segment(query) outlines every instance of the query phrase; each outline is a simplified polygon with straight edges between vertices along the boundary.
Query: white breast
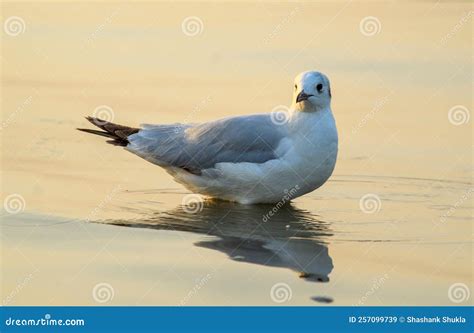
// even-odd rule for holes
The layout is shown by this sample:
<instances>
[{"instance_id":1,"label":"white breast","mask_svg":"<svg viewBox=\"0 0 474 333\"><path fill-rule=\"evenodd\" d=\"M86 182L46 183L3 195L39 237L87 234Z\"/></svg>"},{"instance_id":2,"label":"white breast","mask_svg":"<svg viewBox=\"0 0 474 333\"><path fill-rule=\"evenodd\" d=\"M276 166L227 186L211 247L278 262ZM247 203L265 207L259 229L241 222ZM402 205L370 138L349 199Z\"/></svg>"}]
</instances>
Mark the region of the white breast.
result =
<instances>
[{"instance_id":1,"label":"white breast","mask_svg":"<svg viewBox=\"0 0 474 333\"><path fill-rule=\"evenodd\" d=\"M293 184L297 182L302 189L301 192L307 193L319 187L326 182L331 175L334 169L337 157L338 147L338 139L337 130L334 118L330 109L314 112L316 113L302 112L298 112L292 115L289 125L289 137L290 143L284 143L291 146L282 157L282 165L287 164L289 169L287 175L289 184Z\"/></svg>"}]
</instances>

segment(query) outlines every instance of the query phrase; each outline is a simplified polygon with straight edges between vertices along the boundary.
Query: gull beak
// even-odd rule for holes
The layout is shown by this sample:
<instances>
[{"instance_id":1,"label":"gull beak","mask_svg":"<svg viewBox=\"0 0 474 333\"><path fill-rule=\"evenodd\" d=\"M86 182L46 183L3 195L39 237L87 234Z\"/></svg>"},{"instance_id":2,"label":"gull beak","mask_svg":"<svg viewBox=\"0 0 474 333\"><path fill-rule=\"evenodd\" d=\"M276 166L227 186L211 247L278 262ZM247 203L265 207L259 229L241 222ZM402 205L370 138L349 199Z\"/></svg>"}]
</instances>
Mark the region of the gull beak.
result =
<instances>
[{"instance_id":1,"label":"gull beak","mask_svg":"<svg viewBox=\"0 0 474 333\"><path fill-rule=\"evenodd\" d=\"M309 95L304 92L305 91L301 91L298 95L296 101L298 103L302 101L304 101L308 99L310 97L314 95Z\"/></svg>"}]
</instances>

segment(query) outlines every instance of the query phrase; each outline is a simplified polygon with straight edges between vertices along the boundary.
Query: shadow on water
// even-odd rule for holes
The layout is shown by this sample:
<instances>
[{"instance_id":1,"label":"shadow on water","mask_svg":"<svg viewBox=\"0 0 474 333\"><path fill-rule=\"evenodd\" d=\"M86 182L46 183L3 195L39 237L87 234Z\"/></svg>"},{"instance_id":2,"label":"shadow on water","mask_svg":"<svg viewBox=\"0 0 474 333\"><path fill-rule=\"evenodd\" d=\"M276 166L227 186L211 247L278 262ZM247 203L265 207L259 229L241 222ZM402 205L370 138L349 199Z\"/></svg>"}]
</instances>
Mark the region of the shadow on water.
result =
<instances>
[{"instance_id":1,"label":"shadow on water","mask_svg":"<svg viewBox=\"0 0 474 333\"><path fill-rule=\"evenodd\" d=\"M105 220L104 223L120 226L189 232L212 237L206 237L195 243L195 246L215 250L226 254L231 260L264 266L286 268L295 272L304 280L314 282L328 282L330 274L333 268L333 263L328 251L327 242L332 235L329 223L320 220L314 215L304 210L296 208L290 204L279 207L268 205L243 205L220 201L205 201L188 205L182 205L168 211L150 211L140 218L129 220Z\"/></svg>"}]
</instances>

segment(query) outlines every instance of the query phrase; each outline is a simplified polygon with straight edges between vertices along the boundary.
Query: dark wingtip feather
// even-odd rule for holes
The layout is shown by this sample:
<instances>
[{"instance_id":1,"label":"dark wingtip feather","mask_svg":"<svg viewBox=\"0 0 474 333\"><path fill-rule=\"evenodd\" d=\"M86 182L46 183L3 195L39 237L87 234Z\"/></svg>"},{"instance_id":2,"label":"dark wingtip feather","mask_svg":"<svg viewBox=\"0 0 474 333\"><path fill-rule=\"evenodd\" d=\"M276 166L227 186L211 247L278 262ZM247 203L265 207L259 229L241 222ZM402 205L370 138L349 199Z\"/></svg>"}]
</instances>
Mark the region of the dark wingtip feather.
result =
<instances>
[{"instance_id":1,"label":"dark wingtip feather","mask_svg":"<svg viewBox=\"0 0 474 333\"><path fill-rule=\"evenodd\" d=\"M105 131L107 131L105 128L106 125L109 124L113 124L105 120L103 120L95 117L89 116L84 117L91 123L96 126L100 128Z\"/></svg>"},{"instance_id":2,"label":"dark wingtip feather","mask_svg":"<svg viewBox=\"0 0 474 333\"><path fill-rule=\"evenodd\" d=\"M116 124L94 117L90 116L85 116L85 119L94 125L100 128L102 130L97 130L81 128L77 128L77 130L88 133L106 137L114 139L106 142L117 146L125 146L129 143L127 139L129 135L139 132L139 128L135 128Z\"/></svg>"},{"instance_id":3,"label":"dark wingtip feather","mask_svg":"<svg viewBox=\"0 0 474 333\"><path fill-rule=\"evenodd\" d=\"M115 140L107 140L106 143L111 144L115 146L120 146L125 147L127 146L129 142L125 140L113 139Z\"/></svg>"},{"instance_id":4,"label":"dark wingtip feather","mask_svg":"<svg viewBox=\"0 0 474 333\"><path fill-rule=\"evenodd\" d=\"M79 128L75 128L78 130L84 132L101 136L110 137L114 137L113 135L107 132L101 131L91 129Z\"/></svg>"}]
</instances>

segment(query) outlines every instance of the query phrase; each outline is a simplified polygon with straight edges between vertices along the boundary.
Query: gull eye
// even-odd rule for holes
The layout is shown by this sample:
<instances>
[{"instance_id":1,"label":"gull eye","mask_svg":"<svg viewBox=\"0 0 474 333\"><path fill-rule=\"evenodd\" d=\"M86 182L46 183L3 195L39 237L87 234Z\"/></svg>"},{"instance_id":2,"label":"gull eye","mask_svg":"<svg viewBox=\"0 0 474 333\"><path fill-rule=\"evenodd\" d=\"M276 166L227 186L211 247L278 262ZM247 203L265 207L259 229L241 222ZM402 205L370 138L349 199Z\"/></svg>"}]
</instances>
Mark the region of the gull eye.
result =
<instances>
[{"instance_id":1,"label":"gull eye","mask_svg":"<svg viewBox=\"0 0 474 333\"><path fill-rule=\"evenodd\" d=\"M319 94L320 93L322 92L323 85L322 84L318 84L316 87L316 88Z\"/></svg>"},{"instance_id":2,"label":"gull eye","mask_svg":"<svg viewBox=\"0 0 474 333\"><path fill-rule=\"evenodd\" d=\"M294 87L296 91L297 89L297 85L295 83Z\"/></svg>"}]
</instances>

